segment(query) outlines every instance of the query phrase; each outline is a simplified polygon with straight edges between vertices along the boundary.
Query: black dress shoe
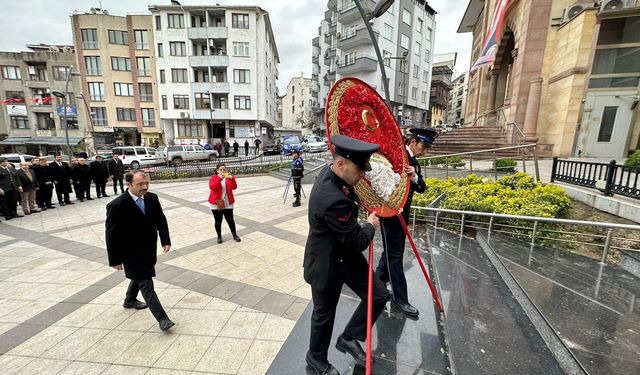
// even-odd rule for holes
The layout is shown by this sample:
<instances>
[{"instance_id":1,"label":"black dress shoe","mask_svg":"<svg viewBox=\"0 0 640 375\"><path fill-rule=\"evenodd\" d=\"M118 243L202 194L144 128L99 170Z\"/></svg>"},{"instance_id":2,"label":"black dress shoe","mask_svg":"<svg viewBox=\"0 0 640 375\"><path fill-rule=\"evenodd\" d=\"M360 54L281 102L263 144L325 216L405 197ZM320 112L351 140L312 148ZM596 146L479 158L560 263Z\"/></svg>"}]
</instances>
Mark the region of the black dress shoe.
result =
<instances>
[{"instance_id":1,"label":"black dress shoe","mask_svg":"<svg viewBox=\"0 0 640 375\"><path fill-rule=\"evenodd\" d=\"M145 303L144 303L140 301L136 300L132 302L124 302L123 305L124 308L129 308L140 309L144 309L148 307Z\"/></svg>"},{"instance_id":2,"label":"black dress shoe","mask_svg":"<svg viewBox=\"0 0 640 375\"><path fill-rule=\"evenodd\" d=\"M343 353L347 353L351 355L354 359L356 363L362 366L366 366L366 354L356 339L346 340L342 334L338 339L336 343L336 349Z\"/></svg>"},{"instance_id":3,"label":"black dress shoe","mask_svg":"<svg viewBox=\"0 0 640 375\"><path fill-rule=\"evenodd\" d=\"M45 208L50 209L54 209L57 207L52 206L48 206Z\"/></svg>"},{"instance_id":4,"label":"black dress shoe","mask_svg":"<svg viewBox=\"0 0 640 375\"><path fill-rule=\"evenodd\" d=\"M72 205L75 203L73 202L64 202L68 205Z\"/></svg>"},{"instance_id":5,"label":"black dress shoe","mask_svg":"<svg viewBox=\"0 0 640 375\"><path fill-rule=\"evenodd\" d=\"M315 359L307 352L306 359L307 365L305 370L306 370L307 375L340 375L338 371L330 363L323 361L319 361Z\"/></svg>"},{"instance_id":6,"label":"black dress shoe","mask_svg":"<svg viewBox=\"0 0 640 375\"><path fill-rule=\"evenodd\" d=\"M12 217L10 216L5 216L5 220L11 220Z\"/></svg>"},{"instance_id":7,"label":"black dress shoe","mask_svg":"<svg viewBox=\"0 0 640 375\"><path fill-rule=\"evenodd\" d=\"M16 214L11 216L13 217L11 218L17 218L24 217L24 215Z\"/></svg>"},{"instance_id":8,"label":"black dress shoe","mask_svg":"<svg viewBox=\"0 0 640 375\"><path fill-rule=\"evenodd\" d=\"M105 194L104 193L103 197L109 197L109 195Z\"/></svg>"},{"instance_id":9,"label":"black dress shoe","mask_svg":"<svg viewBox=\"0 0 640 375\"><path fill-rule=\"evenodd\" d=\"M237 242L241 242L241 238L239 236L235 235L233 235L233 239Z\"/></svg>"},{"instance_id":10,"label":"black dress shoe","mask_svg":"<svg viewBox=\"0 0 640 375\"><path fill-rule=\"evenodd\" d=\"M168 330L175 325L167 316L159 321L159 327L163 332Z\"/></svg>"},{"instance_id":11,"label":"black dress shoe","mask_svg":"<svg viewBox=\"0 0 640 375\"><path fill-rule=\"evenodd\" d=\"M80 202L84 202L84 199L79 199Z\"/></svg>"},{"instance_id":12,"label":"black dress shoe","mask_svg":"<svg viewBox=\"0 0 640 375\"><path fill-rule=\"evenodd\" d=\"M217 238L217 243L220 244L223 242L222 238L220 237Z\"/></svg>"},{"instance_id":13,"label":"black dress shoe","mask_svg":"<svg viewBox=\"0 0 640 375\"><path fill-rule=\"evenodd\" d=\"M406 303L400 302L393 300L393 303L396 308L406 315L411 318L417 318L419 315L419 311L413 306L407 302Z\"/></svg>"},{"instance_id":14,"label":"black dress shoe","mask_svg":"<svg viewBox=\"0 0 640 375\"><path fill-rule=\"evenodd\" d=\"M90 201L88 200L93 200L93 198L89 197L85 199L87 200Z\"/></svg>"}]
</instances>

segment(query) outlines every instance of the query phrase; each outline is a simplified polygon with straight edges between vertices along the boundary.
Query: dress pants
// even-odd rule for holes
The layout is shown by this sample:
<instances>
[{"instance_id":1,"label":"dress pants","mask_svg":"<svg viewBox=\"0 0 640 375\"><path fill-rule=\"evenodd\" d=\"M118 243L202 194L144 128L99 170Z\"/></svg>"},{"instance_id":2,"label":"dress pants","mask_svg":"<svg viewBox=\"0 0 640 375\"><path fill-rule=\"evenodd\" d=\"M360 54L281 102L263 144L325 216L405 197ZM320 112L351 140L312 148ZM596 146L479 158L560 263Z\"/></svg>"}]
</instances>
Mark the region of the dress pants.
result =
<instances>
[{"instance_id":1,"label":"dress pants","mask_svg":"<svg viewBox=\"0 0 640 375\"><path fill-rule=\"evenodd\" d=\"M293 184L295 195L295 197L299 200L301 196L301 183L302 177L293 177L292 180L293 180Z\"/></svg>"},{"instance_id":2,"label":"dress pants","mask_svg":"<svg viewBox=\"0 0 640 375\"><path fill-rule=\"evenodd\" d=\"M113 177L113 182L114 194L117 194L117 183L119 182L121 194L122 193L124 192L123 183L123 178L119 178Z\"/></svg>"},{"instance_id":3,"label":"dress pants","mask_svg":"<svg viewBox=\"0 0 640 375\"><path fill-rule=\"evenodd\" d=\"M96 190L96 196L99 198L103 196L106 196L106 181L104 182L100 182L94 181Z\"/></svg>"},{"instance_id":4,"label":"dress pants","mask_svg":"<svg viewBox=\"0 0 640 375\"><path fill-rule=\"evenodd\" d=\"M39 190L36 191L36 201L38 206L42 208L48 208L52 207L52 203L53 185L50 184L48 185L45 184L40 186Z\"/></svg>"},{"instance_id":5,"label":"dress pants","mask_svg":"<svg viewBox=\"0 0 640 375\"><path fill-rule=\"evenodd\" d=\"M19 197L19 191L15 190L5 190L4 195L0 197L0 208L2 209L2 213L5 218L9 219L17 216L17 205Z\"/></svg>"},{"instance_id":6,"label":"dress pants","mask_svg":"<svg viewBox=\"0 0 640 375\"><path fill-rule=\"evenodd\" d=\"M61 205L65 204L70 202L70 197L68 192L63 192L65 193L60 192L58 188L56 186L56 192L58 203Z\"/></svg>"},{"instance_id":7,"label":"dress pants","mask_svg":"<svg viewBox=\"0 0 640 375\"><path fill-rule=\"evenodd\" d=\"M336 310L342 287L341 283L336 289L329 291L319 291L312 287L313 310L311 320L311 327L309 353L314 360L323 363L327 363L327 352L330 344L335 318ZM363 267L350 268L349 274L344 283L348 286L360 297L361 301L346 326L343 334L349 339L366 340L367 302L368 275L365 261ZM390 295L384 284L374 274L373 282L372 320L374 324L383 309Z\"/></svg>"},{"instance_id":8,"label":"dress pants","mask_svg":"<svg viewBox=\"0 0 640 375\"><path fill-rule=\"evenodd\" d=\"M137 298L138 292L141 292L142 296L150 311L157 321L168 317L162 306L154 289L153 281L150 279L136 280L131 279L126 294L125 303L134 302Z\"/></svg>"},{"instance_id":9,"label":"dress pants","mask_svg":"<svg viewBox=\"0 0 640 375\"><path fill-rule=\"evenodd\" d=\"M408 303L408 299L407 284L404 272L403 263L403 258L406 236L400 220L396 217L380 219L381 230L383 234L384 250L375 273L385 282L391 281L394 301L401 303Z\"/></svg>"},{"instance_id":10,"label":"dress pants","mask_svg":"<svg viewBox=\"0 0 640 375\"><path fill-rule=\"evenodd\" d=\"M36 205L35 200L36 196L36 192L35 188L32 189L27 191L23 191L21 194L21 205L24 213L27 214L36 209Z\"/></svg>"}]
</instances>

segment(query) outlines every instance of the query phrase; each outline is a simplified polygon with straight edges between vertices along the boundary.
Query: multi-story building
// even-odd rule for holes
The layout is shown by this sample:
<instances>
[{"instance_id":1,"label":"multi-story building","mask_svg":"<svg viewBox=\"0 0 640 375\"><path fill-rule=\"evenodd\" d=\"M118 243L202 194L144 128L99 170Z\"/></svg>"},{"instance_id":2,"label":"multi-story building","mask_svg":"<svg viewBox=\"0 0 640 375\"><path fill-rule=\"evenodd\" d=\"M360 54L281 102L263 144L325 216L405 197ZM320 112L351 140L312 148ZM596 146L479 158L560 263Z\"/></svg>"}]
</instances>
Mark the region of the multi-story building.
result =
<instances>
[{"instance_id":1,"label":"multi-story building","mask_svg":"<svg viewBox=\"0 0 640 375\"><path fill-rule=\"evenodd\" d=\"M402 0L394 3L385 14L371 21L376 36L376 40L384 57L385 72L388 80L392 110L403 126L427 126L431 80L432 55L435 32L435 11L425 0ZM353 0L329 0L325 14L319 28L319 37L313 39L313 60L312 83L314 110L318 121L322 119L329 89L341 77L354 76L370 84L384 97L382 77L371 40ZM365 12L370 12L374 9L376 2L372 0L360 0Z\"/></svg>"},{"instance_id":2,"label":"multi-story building","mask_svg":"<svg viewBox=\"0 0 640 375\"><path fill-rule=\"evenodd\" d=\"M53 154L61 152L66 154L67 139L73 153L91 147L91 133L84 120L85 109L76 97L80 92L80 80L76 77L68 76L69 68L75 64L75 56L73 46L40 45L27 45L30 51L18 52L0 52L0 139L0 149L2 153L13 152L41 155ZM54 91L63 97L66 89L67 97L67 109L63 105L63 100L54 95ZM63 120L66 111L66 127Z\"/></svg>"},{"instance_id":3,"label":"multi-story building","mask_svg":"<svg viewBox=\"0 0 640 375\"><path fill-rule=\"evenodd\" d=\"M430 126L434 127L441 124L448 124L447 118L449 101L449 94L452 88L452 76L457 57L457 53L451 53L439 54L434 57L432 72L432 77L430 93L430 104L431 108L430 113Z\"/></svg>"},{"instance_id":4,"label":"multi-story building","mask_svg":"<svg viewBox=\"0 0 640 375\"><path fill-rule=\"evenodd\" d=\"M449 97L449 101L447 123L451 124L460 125L464 124L465 112L466 104L468 76L469 76L468 72L465 72L453 80L452 87Z\"/></svg>"},{"instance_id":5,"label":"multi-story building","mask_svg":"<svg viewBox=\"0 0 640 375\"><path fill-rule=\"evenodd\" d=\"M84 99L90 109L93 125L95 130L94 135L98 148L108 148L118 145L156 145L164 142L159 121L153 32L151 15L111 15L107 10L92 8L90 12L71 14L71 20L78 69L81 74L81 85Z\"/></svg>"},{"instance_id":6,"label":"multi-story building","mask_svg":"<svg viewBox=\"0 0 640 375\"><path fill-rule=\"evenodd\" d=\"M311 134L313 129L316 125L316 119L312 112L312 91L311 93L312 82L310 78L306 78L302 77L293 77L290 81L287 87L287 92L283 98L282 103L283 111L282 120L282 127L285 129L293 129L300 130L302 134Z\"/></svg>"},{"instance_id":7,"label":"multi-story building","mask_svg":"<svg viewBox=\"0 0 640 375\"><path fill-rule=\"evenodd\" d=\"M154 5L149 7L153 20L159 92L163 127L168 142L181 143L218 142L225 137L242 144L247 138L251 144L255 138L261 138L263 142L273 133L277 108L276 100L279 57L268 12L255 6L184 6L174 3L170 5Z\"/></svg>"}]
</instances>

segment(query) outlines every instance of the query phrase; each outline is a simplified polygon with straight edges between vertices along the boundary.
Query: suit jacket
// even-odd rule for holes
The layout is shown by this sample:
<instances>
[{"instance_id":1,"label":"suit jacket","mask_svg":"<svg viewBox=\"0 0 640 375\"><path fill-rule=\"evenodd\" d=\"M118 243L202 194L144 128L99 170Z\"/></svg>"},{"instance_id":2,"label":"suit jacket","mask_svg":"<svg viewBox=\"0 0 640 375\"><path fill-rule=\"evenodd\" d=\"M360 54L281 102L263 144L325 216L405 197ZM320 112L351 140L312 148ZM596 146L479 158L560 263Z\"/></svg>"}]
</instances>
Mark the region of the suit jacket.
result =
<instances>
[{"instance_id":1,"label":"suit jacket","mask_svg":"<svg viewBox=\"0 0 640 375\"><path fill-rule=\"evenodd\" d=\"M65 193L72 193L71 183L70 181L72 177L71 168L66 163L62 162L62 166L59 166L54 160L49 166L52 170L54 177L57 182L56 187L56 192Z\"/></svg>"},{"instance_id":2,"label":"suit jacket","mask_svg":"<svg viewBox=\"0 0 640 375\"><path fill-rule=\"evenodd\" d=\"M89 168L91 172L91 176L96 183L104 183L108 180L109 174L107 163L103 161L101 162L94 161L90 164Z\"/></svg>"},{"instance_id":3,"label":"suit jacket","mask_svg":"<svg viewBox=\"0 0 640 375\"><path fill-rule=\"evenodd\" d=\"M115 266L123 263L126 277L130 279L139 280L148 279L155 276L155 270L158 233L162 246L171 245L168 225L157 195L147 192L144 196L146 214L143 214L127 191L110 202L107 206L106 231L105 236L109 265Z\"/></svg>"},{"instance_id":4,"label":"suit jacket","mask_svg":"<svg viewBox=\"0 0 640 375\"><path fill-rule=\"evenodd\" d=\"M11 167L5 168L0 168L0 188L6 191L18 191L18 189L21 185L19 178L18 178L15 170Z\"/></svg>"},{"instance_id":5,"label":"suit jacket","mask_svg":"<svg viewBox=\"0 0 640 375\"><path fill-rule=\"evenodd\" d=\"M37 177L39 187L41 188L48 187L54 188L52 184L46 185L46 182L54 182L55 178L53 170L50 166L43 167L43 166L38 165L34 167L34 171Z\"/></svg>"},{"instance_id":6,"label":"suit jacket","mask_svg":"<svg viewBox=\"0 0 640 375\"><path fill-rule=\"evenodd\" d=\"M108 164L108 168L109 174L117 179L122 179L124 175L124 167L121 159L115 160L116 159L111 159Z\"/></svg>"},{"instance_id":7,"label":"suit jacket","mask_svg":"<svg viewBox=\"0 0 640 375\"><path fill-rule=\"evenodd\" d=\"M309 198L309 233L305 248L304 263L304 279L315 289L322 292L334 290L340 287L345 280L348 272L366 272L367 266L367 260L361 252L369 245L375 234L375 228L369 223L360 226L357 220L359 207L358 198L353 188L349 186L327 166L318 176Z\"/></svg>"},{"instance_id":8,"label":"suit jacket","mask_svg":"<svg viewBox=\"0 0 640 375\"><path fill-rule=\"evenodd\" d=\"M35 173L32 169L28 169L26 172L20 168L16 173L21 184L24 192L29 191L39 188L38 181L37 177ZM31 176L30 180L27 174Z\"/></svg>"}]
</instances>

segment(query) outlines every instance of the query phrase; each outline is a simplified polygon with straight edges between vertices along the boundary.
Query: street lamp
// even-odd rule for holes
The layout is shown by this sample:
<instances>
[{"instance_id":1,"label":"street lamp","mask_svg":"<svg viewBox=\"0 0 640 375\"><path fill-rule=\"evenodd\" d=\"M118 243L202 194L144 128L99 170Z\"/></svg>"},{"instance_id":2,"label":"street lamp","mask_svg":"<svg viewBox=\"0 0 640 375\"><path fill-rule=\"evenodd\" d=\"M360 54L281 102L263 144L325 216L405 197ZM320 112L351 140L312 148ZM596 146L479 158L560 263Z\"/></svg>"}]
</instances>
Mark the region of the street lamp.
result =
<instances>
[{"instance_id":1,"label":"street lamp","mask_svg":"<svg viewBox=\"0 0 640 375\"><path fill-rule=\"evenodd\" d=\"M408 92L407 87L408 63L407 59L408 51L404 51L402 56L385 56L384 59L387 60L401 60L403 65L402 64L403 78L403 99L401 104L401 108L398 112L398 120L401 126L402 117L406 104Z\"/></svg>"},{"instance_id":2,"label":"street lamp","mask_svg":"<svg viewBox=\"0 0 640 375\"><path fill-rule=\"evenodd\" d=\"M57 97L63 99L63 106L64 110L63 119L63 124L65 131L66 146L69 160L70 163L72 156L71 148L69 142L68 130L67 115L67 101L69 81L71 76L79 76L80 74L76 72L73 72L73 66L69 66L66 77L64 93L56 90L52 91L52 94Z\"/></svg>"},{"instance_id":3,"label":"street lamp","mask_svg":"<svg viewBox=\"0 0 640 375\"><path fill-rule=\"evenodd\" d=\"M81 99L83 102L85 107L86 113L87 113L89 117L90 131L94 153L97 154L97 146L95 142L94 134L95 126L94 128L93 116L94 112L91 112L87 102L82 92L80 94L76 96L77 99Z\"/></svg>"}]
</instances>

